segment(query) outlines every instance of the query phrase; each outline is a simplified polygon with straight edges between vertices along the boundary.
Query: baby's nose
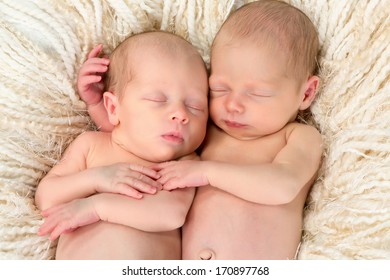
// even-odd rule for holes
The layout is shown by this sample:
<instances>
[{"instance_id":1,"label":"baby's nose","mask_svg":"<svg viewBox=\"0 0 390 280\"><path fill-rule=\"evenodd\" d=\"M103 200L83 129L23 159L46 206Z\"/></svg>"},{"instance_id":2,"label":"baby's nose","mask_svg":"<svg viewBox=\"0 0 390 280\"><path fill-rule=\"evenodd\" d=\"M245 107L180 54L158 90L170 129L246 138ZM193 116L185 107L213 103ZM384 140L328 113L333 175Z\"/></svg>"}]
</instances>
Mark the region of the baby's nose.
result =
<instances>
[{"instance_id":1,"label":"baby's nose","mask_svg":"<svg viewBox=\"0 0 390 280\"><path fill-rule=\"evenodd\" d=\"M184 124L188 123L188 116L186 111L184 107L182 105L175 110L174 111L171 115L171 120Z\"/></svg>"},{"instance_id":2,"label":"baby's nose","mask_svg":"<svg viewBox=\"0 0 390 280\"><path fill-rule=\"evenodd\" d=\"M243 108L243 107L240 101L238 96L230 96L226 98L225 104L227 111L232 112L242 112Z\"/></svg>"}]
</instances>

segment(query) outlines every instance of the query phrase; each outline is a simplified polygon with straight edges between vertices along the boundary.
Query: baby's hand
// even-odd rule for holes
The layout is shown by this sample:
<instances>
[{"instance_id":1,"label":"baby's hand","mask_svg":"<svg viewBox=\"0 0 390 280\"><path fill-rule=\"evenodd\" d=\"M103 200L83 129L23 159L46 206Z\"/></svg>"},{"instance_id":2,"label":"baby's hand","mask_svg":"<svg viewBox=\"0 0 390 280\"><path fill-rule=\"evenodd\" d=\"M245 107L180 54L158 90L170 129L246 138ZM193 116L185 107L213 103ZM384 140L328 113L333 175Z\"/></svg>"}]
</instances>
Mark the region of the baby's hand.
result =
<instances>
[{"instance_id":1,"label":"baby's hand","mask_svg":"<svg viewBox=\"0 0 390 280\"><path fill-rule=\"evenodd\" d=\"M157 191L162 189L162 184L155 180L160 178L158 172L150 168L135 164L123 163L119 163L108 166L99 167L98 173L99 179L98 178L99 183L96 188L96 192L102 193L106 192L122 194L131 197L138 199L142 198L141 192L144 193L155 194Z\"/></svg>"},{"instance_id":2,"label":"baby's hand","mask_svg":"<svg viewBox=\"0 0 390 280\"><path fill-rule=\"evenodd\" d=\"M104 87L104 83L102 78L104 74L108 69L109 59L104 57L102 58L98 57L98 56L102 50L102 45L98 44L88 55L88 59L85 61L80 69L78 77L77 85L80 97L88 105L86 106L93 105L99 103L102 99Z\"/></svg>"},{"instance_id":3,"label":"baby's hand","mask_svg":"<svg viewBox=\"0 0 390 280\"><path fill-rule=\"evenodd\" d=\"M198 161L186 160L181 161L171 161L155 165L153 169L157 170L161 176L161 178L157 180L163 185L163 190L171 190L179 188L192 187L204 186L210 184L206 174L204 166L204 162Z\"/></svg>"},{"instance_id":4,"label":"baby's hand","mask_svg":"<svg viewBox=\"0 0 390 280\"><path fill-rule=\"evenodd\" d=\"M58 205L42 211L42 215L45 217L45 221L41 226L38 232L40 236L50 235L49 239L54 240L58 238L61 234L73 231L78 228L87 225L100 221L100 219L94 208L92 200L89 198L85 198L81 199L77 199L68 203Z\"/></svg>"}]
</instances>

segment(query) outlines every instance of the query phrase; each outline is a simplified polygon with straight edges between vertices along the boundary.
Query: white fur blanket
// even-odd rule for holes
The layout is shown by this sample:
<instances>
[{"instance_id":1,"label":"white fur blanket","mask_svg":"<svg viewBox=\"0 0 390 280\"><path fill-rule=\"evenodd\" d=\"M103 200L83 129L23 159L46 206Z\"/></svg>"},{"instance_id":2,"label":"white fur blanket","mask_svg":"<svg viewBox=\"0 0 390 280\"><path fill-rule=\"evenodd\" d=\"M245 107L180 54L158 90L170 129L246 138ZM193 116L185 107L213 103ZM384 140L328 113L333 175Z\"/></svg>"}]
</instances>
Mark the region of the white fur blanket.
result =
<instances>
[{"instance_id":1,"label":"white fur blanket","mask_svg":"<svg viewBox=\"0 0 390 280\"><path fill-rule=\"evenodd\" d=\"M198 48L208 64L209 58L209 47L219 27L230 11L248 1L190 0L186 1L160 0L110 0L24 1L0 0L0 259L49 259L53 257L56 244L35 235L42 219L34 204L34 193L37 183L59 158L66 147L79 133L93 127L75 88L77 73L89 50L98 43L103 43L107 53L127 36L144 30L163 29L182 35ZM321 68L322 87L312 108L312 116L308 121L313 122L322 133L326 147L319 177L310 194L305 214L303 237L298 259L390 259L390 47L390 0L349 0L343 1L321 0L315 1L293 0L289 2L306 12L318 28L322 47L320 64Z\"/></svg>"}]
</instances>

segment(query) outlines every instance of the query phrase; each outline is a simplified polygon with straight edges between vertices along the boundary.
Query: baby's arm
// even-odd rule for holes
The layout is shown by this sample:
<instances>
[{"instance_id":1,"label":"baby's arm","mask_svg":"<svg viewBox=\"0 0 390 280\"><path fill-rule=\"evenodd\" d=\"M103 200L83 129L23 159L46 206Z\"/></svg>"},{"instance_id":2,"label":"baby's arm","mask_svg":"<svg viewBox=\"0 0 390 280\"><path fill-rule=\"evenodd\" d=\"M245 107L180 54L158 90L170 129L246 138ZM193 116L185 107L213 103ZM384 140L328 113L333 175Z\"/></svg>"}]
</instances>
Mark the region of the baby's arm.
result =
<instances>
[{"instance_id":1,"label":"baby's arm","mask_svg":"<svg viewBox=\"0 0 390 280\"><path fill-rule=\"evenodd\" d=\"M76 138L68 148L60 162L50 170L50 172L42 179L37 188L35 196L35 200L37 207L41 210L79 198L87 197L98 192L105 192L118 193L137 198L141 198L139 191L153 194L161 185L155 181L159 176L156 171L149 168L127 163L121 163L87 169L86 160L90 147L95 143L97 134L102 132L85 132Z\"/></svg>"},{"instance_id":2,"label":"baby's arm","mask_svg":"<svg viewBox=\"0 0 390 280\"><path fill-rule=\"evenodd\" d=\"M145 195L142 200L135 200L122 195L106 193L98 194L86 198L74 200L68 203L55 206L44 211L42 213L46 218L44 223L39 230L38 235L44 235L50 234L50 239L55 240L60 234L71 231L79 227L94 223L101 220L104 221L129 226L143 231L156 232L170 231L179 228L183 225L194 196L195 190L191 188L168 191L160 191L154 195Z\"/></svg>"},{"instance_id":3,"label":"baby's arm","mask_svg":"<svg viewBox=\"0 0 390 280\"><path fill-rule=\"evenodd\" d=\"M321 136L315 128L303 125L297 125L287 136L287 145L278 153L273 162L269 163L254 165L241 165L221 162L205 161L195 162L191 161L179 162L170 162L159 165L162 169L159 173L163 176L158 180L163 184L163 189L171 189L195 186L200 186L211 185L246 200L257 203L275 205L288 203L292 201L306 184L312 180L318 169L322 152L322 143Z\"/></svg>"},{"instance_id":4,"label":"baby's arm","mask_svg":"<svg viewBox=\"0 0 390 280\"><path fill-rule=\"evenodd\" d=\"M46 218L39 231L40 236L50 234L50 238L54 240L62 233L73 230L79 227L94 223L100 220L132 227L140 230L153 232L170 231L181 227L184 223L188 211L192 203L195 193L195 188L188 188L171 191L160 191L154 195L145 195L142 200L135 200L119 194L103 193L98 194L82 199L77 199L65 204L58 205L44 211L42 213ZM199 158L194 154L182 158L190 160Z\"/></svg>"},{"instance_id":5,"label":"baby's arm","mask_svg":"<svg viewBox=\"0 0 390 280\"><path fill-rule=\"evenodd\" d=\"M122 195L105 193L96 195L95 208L100 220L129 226L146 231L165 231L177 229L183 225L187 214L195 194L195 189L189 188L187 189L179 189L171 191L160 191L154 195L145 195L142 200L135 200Z\"/></svg>"},{"instance_id":6,"label":"baby's arm","mask_svg":"<svg viewBox=\"0 0 390 280\"><path fill-rule=\"evenodd\" d=\"M105 57L102 58L98 57L102 49L102 45L100 44L93 49L88 55L87 59L80 69L77 84L80 97L86 103L89 115L98 127L100 131L105 131L107 132L112 131L113 127L108 118L107 112L104 106L103 99L104 84L103 77L104 73L108 70L109 59Z\"/></svg>"},{"instance_id":7,"label":"baby's arm","mask_svg":"<svg viewBox=\"0 0 390 280\"><path fill-rule=\"evenodd\" d=\"M303 125L298 125L287 136L285 147L279 152L271 163L252 165L218 164L209 166L210 184L246 200L253 202L262 204L275 205L286 204L295 199L304 186L308 184L315 176L319 167L322 153L322 140L318 131L314 127Z\"/></svg>"},{"instance_id":8,"label":"baby's arm","mask_svg":"<svg viewBox=\"0 0 390 280\"><path fill-rule=\"evenodd\" d=\"M177 229L183 225L187 214L193 200L195 193L195 188L189 188L185 189L179 189L171 191L167 191L163 190L154 195L145 195L142 200L132 200L122 195L110 194L106 193L93 196L95 208L100 220L129 226L146 231L167 231ZM199 157L194 153L181 158L181 160L194 160L199 161Z\"/></svg>"}]
</instances>

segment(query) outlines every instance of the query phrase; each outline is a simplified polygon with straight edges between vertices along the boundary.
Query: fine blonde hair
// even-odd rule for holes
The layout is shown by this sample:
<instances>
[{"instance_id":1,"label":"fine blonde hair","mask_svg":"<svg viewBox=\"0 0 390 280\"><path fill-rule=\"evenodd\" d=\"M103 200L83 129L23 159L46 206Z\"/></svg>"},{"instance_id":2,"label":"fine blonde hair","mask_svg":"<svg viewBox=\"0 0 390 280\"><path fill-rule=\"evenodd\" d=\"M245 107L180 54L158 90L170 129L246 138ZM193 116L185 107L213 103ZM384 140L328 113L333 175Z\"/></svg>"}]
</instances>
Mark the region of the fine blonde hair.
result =
<instances>
[{"instance_id":1,"label":"fine blonde hair","mask_svg":"<svg viewBox=\"0 0 390 280\"><path fill-rule=\"evenodd\" d=\"M116 94L120 99L122 96L122 92L135 75L137 67L133 62L133 57L139 55L143 51L148 51L152 48L158 50L158 55L169 55L173 57L172 59L182 59L177 55L196 55L202 62L204 64L203 60L197 50L187 41L183 38L175 34L163 31L146 31L128 37L114 49L110 56L110 61L109 68L105 76L105 91L109 91ZM150 55L156 55L156 51L154 53Z\"/></svg>"},{"instance_id":2,"label":"fine blonde hair","mask_svg":"<svg viewBox=\"0 0 390 280\"><path fill-rule=\"evenodd\" d=\"M212 51L218 45L220 36L223 34L223 38L229 40L231 44L239 40L247 40L261 47L265 47L271 50L275 49L280 50L284 53L287 59L286 71L287 75L303 81L317 72L317 60L319 49L319 41L316 29L314 25L308 17L300 10L285 2L273 0L259 0L245 5L233 12L228 18L222 26L213 43Z\"/></svg>"}]
</instances>

